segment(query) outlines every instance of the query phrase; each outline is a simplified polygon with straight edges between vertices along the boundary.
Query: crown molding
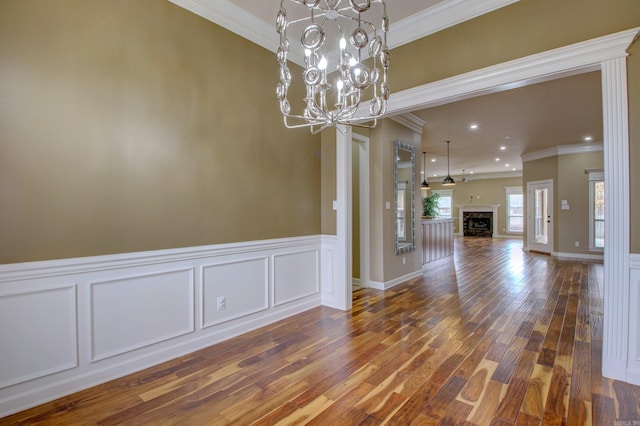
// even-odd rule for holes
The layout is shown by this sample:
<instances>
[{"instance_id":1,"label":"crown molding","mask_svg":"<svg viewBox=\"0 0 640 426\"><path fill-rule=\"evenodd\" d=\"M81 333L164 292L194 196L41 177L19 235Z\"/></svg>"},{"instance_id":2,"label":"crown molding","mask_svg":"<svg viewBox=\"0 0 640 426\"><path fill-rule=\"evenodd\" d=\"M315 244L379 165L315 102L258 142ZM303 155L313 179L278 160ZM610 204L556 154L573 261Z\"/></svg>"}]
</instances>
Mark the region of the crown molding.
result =
<instances>
[{"instance_id":1,"label":"crown molding","mask_svg":"<svg viewBox=\"0 0 640 426\"><path fill-rule=\"evenodd\" d=\"M595 143L584 143L578 144L562 145L521 155L522 162L534 161L535 160L564 155L603 151L604 150L604 146L602 142L597 142Z\"/></svg>"},{"instance_id":2,"label":"crown molding","mask_svg":"<svg viewBox=\"0 0 640 426\"><path fill-rule=\"evenodd\" d=\"M391 29L388 35L388 43L390 48L398 47L437 32L475 18L498 9L520 1L521 0L487 0L482 2L475 0L446 0L442 2L408 17L395 22L391 22Z\"/></svg>"},{"instance_id":3,"label":"crown molding","mask_svg":"<svg viewBox=\"0 0 640 426\"><path fill-rule=\"evenodd\" d=\"M521 0L487 0L480 2L476 0L446 0L440 3L401 20L391 23L392 29L389 33L388 43L390 48L394 48L474 18ZM257 44L275 53L279 45L279 39L275 29L275 15L273 23L268 23L250 13L228 0L168 0L171 2L235 33L240 36ZM302 53L297 57L289 57L292 61L300 65L304 63Z\"/></svg>"},{"instance_id":4,"label":"crown molding","mask_svg":"<svg viewBox=\"0 0 640 426\"><path fill-rule=\"evenodd\" d=\"M522 171L511 171L507 172L481 173L470 175L468 174L464 176L469 182L462 182L462 175L452 175L457 185L482 180L493 179L522 177L523 175ZM430 177L432 178L427 178L427 182L431 182L436 183L441 182L441 177Z\"/></svg>"},{"instance_id":5,"label":"crown molding","mask_svg":"<svg viewBox=\"0 0 640 426\"><path fill-rule=\"evenodd\" d=\"M228 0L167 0L226 29L275 53L279 45L279 39L275 30L275 16L273 25L269 25L261 19L250 13Z\"/></svg>"},{"instance_id":6,"label":"crown molding","mask_svg":"<svg viewBox=\"0 0 640 426\"><path fill-rule=\"evenodd\" d=\"M422 135L424 126L426 122L422 119L411 113L407 113L388 117L392 120L408 128L418 134Z\"/></svg>"}]
</instances>

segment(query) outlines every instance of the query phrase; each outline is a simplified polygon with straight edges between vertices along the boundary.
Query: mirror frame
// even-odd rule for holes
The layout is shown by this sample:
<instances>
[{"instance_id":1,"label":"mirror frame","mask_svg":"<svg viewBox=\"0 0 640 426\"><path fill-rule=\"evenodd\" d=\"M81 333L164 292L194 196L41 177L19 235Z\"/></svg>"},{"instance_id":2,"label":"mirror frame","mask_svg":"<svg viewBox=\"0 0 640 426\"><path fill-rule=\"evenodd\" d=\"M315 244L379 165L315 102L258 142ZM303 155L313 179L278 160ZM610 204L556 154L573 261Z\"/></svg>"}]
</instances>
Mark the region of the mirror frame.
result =
<instances>
[{"instance_id":1,"label":"mirror frame","mask_svg":"<svg viewBox=\"0 0 640 426\"><path fill-rule=\"evenodd\" d=\"M415 146L398 140L394 142L393 158L394 172L394 211L393 215L394 237L394 246L396 255L412 252L416 250L415 231L415 167L416 163L415 152ZM400 149L409 151L411 155L411 180L407 194L411 208L410 213L410 224L405 224L405 231L410 232L411 238L411 243L404 244L400 245L398 239L398 229L396 213L398 209L397 202L399 182L398 181L398 161Z\"/></svg>"}]
</instances>

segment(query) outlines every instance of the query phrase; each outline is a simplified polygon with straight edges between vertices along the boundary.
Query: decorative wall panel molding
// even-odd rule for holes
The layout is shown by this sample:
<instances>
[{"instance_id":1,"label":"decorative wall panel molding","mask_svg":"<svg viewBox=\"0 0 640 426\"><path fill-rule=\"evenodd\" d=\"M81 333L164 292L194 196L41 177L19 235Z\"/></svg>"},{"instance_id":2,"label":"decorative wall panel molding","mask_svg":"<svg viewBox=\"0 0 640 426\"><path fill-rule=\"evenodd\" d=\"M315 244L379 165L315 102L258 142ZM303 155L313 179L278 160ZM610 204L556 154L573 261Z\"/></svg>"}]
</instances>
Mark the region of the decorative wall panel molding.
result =
<instances>
[{"instance_id":1,"label":"decorative wall panel molding","mask_svg":"<svg viewBox=\"0 0 640 426\"><path fill-rule=\"evenodd\" d=\"M280 239L41 262L0 265L0 417L123 376L228 339L321 305L320 257L323 241L321 235ZM224 308L218 309L218 297L225 297ZM332 277L324 277L323 285L332 286ZM272 294L277 303L269 303Z\"/></svg>"},{"instance_id":2,"label":"decorative wall panel molding","mask_svg":"<svg viewBox=\"0 0 640 426\"><path fill-rule=\"evenodd\" d=\"M194 331L194 275L193 268L140 276L127 276L114 280L90 283L91 297L92 362L124 353L183 335Z\"/></svg>"},{"instance_id":3,"label":"decorative wall panel molding","mask_svg":"<svg viewBox=\"0 0 640 426\"><path fill-rule=\"evenodd\" d=\"M268 302L269 282L268 266L269 258L265 256L260 258L216 264L203 267L202 280L202 327L207 328L228 321L265 310L269 308Z\"/></svg>"},{"instance_id":4,"label":"decorative wall panel molding","mask_svg":"<svg viewBox=\"0 0 640 426\"><path fill-rule=\"evenodd\" d=\"M67 286L0 294L0 368L0 390L13 385L33 380L73 368L78 365L77 348L76 305L76 285Z\"/></svg>"},{"instance_id":5,"label":"decorative wall panel molding","mask_svg":"<svg viewBox=\"0 0 640 426\"><path fill-rule=\"evenodd\" d=\"M319 272L319 250L280 254L273 256L273 305L277 306L309 296L319 294L320 289Z\"/></svg>"}]
</instances>

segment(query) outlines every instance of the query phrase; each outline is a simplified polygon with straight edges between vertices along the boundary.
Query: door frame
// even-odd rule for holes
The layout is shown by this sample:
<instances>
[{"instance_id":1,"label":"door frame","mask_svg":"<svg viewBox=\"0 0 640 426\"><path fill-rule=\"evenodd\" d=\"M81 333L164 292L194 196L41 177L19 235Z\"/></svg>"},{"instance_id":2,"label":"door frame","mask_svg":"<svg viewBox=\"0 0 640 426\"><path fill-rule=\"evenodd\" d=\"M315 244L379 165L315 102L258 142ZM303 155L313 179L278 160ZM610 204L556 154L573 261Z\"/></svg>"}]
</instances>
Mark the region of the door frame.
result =
<instances>
[{"instance_id":1,"label":"door frame","mask_svg":"<svg viewBox=\"0 0 640 426\"><path fill-rule=\"evenodd\" d=\"M555 237L554 214L555 209L554 202L554 181L550 179L546 180L527 182L527 238L525 250L531 250L550 254L554 253L555 245ZM548 240L547 244L541 244L534 241L534 200L533 191L537 187L544 187L547 191L547 213L550 219L547 223L549 224L547 231L548 235Z\"/></svg>"},{"instance_id":2,"label":"door frame","mask_svg":"<svg viewBox=\"0 0 640 426\"><path fill-rule=\"evenodd\" d=\"M640 27L627 30L561 47L414 87L392 94L389 100L387 116L400 115L414 110L443 104L479 95L591 71L600 70L602 76L605 177L608 187L605 196L605 232L607 238L604 256L604 302L602 372L605 377L626 381L630 379L640 383L640 372L636 378L628 367L629 356L630 274L630 214L629 125L626 57L628 48L640 32ZM337 203L339 207L337 215L336 266L335 282L331 284L336 292L336 307L347 310L352 307L351 283L350 262L350 219L349 203L351 179L345 172L345 160L350 160L351 152L341 142L351 130L340 124L337 129Z\"/></svg>"},{"instance_id":3,"label":"door frame","mask_svg":"<svg viewBox=\"0 0 640 426\"><path fill-rule=\"evenodd\" d=\"M352 132L352 142L358 145L359 176L360 238L359 242L360 246L360 287L366 288L370 286L370 186L370 142L369 137Z\"/></svg>"}]
</instances>

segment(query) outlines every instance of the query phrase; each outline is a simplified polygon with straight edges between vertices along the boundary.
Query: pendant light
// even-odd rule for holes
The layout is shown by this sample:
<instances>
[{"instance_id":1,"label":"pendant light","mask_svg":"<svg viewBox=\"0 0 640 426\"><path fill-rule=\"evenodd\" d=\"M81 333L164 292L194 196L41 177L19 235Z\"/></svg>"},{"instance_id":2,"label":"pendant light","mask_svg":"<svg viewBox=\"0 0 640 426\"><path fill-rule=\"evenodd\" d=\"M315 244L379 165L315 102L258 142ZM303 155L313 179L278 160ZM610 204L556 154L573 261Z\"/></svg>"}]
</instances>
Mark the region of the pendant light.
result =
<instances>
[{"instance_id":1,"label":"pendant light","mask_svg":"<svg viewBox=\"0 0 640 426\"><path fill-rule=\"evenodd\" d=\"M386 113L390 90L387 76L390 63L389 48L387 41L389 26L385 0L282 0L276 23L276 29L280 39L277 57L280 69L280 80L277 85L276 92L286 128L309 127L314 134L327 127L340 124L370 128L375 127L377 121ZM301 78L299 87L305 88L303 102L290 103L288 97L290 87L299 74ZM289 56L301 58L304 52L303 73L290 71L288 62ZM294 106L304 107L303 111L293 112Z\"/></svg>"},{"instance_id":2,"label":"pendant light","mask_svg":"<svg viewBox=\"0 0 640 426\"><path fill-rule=\"evenodd\" d=\"M450 160L449 151L449 145L451 141L446 141L447 145L447 177L442 181L443 186L451 186L456 185L455 180L450 176L449 165L449 158Z\"/></svg>"},{"instance_id":3,"label":"pendant light","mask_svg":"<svg viewBox=\"0 0 640 426\"><path fill-rule=\"evenodd\" d=\"M421 184L421 191L423 198L427 196L427 193L430 188L430 187L426 179L427 176L426 171L426 152L423 152L423 171L422 169L423 176L423 180Z\"/></svg>"}]
</instances>

